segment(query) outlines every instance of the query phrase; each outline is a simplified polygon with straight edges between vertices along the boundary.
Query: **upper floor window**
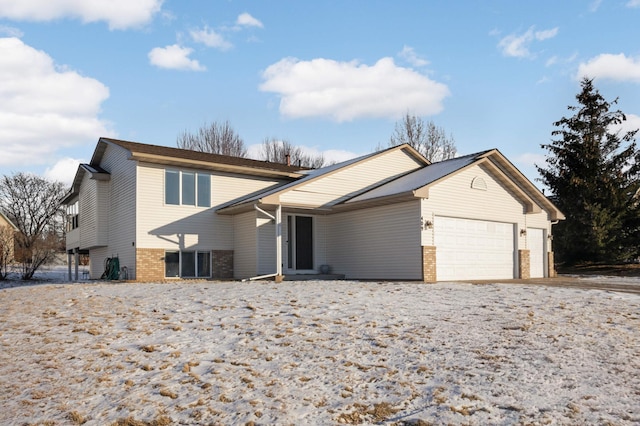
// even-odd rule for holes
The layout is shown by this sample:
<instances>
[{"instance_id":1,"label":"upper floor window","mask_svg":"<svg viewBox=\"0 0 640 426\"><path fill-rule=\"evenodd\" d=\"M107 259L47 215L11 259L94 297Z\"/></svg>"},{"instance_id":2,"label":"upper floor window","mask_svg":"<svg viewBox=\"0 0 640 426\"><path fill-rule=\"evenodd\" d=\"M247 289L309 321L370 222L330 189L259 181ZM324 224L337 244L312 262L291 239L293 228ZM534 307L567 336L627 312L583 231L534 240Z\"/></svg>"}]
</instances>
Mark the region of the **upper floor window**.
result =
<instances>
[{"instance_id":1,"label":"upper floor window","mask_svg":"<svg viewBox=\"0 0 640 426\"><path fill-rule=\"evenodd\" d=\"M66 215L67 219L66 230L67 232L72 230L78 228L79 224L79 202L77 201L74 203L66 206Z\"/></svg>"},{"instance_id":2,"label":"upper floor window","mask_svg":"<svg viewBox=\"0 0 640 426\"><path fill-rule=\"evenodd\" d=\"M165 203L175 205L188 205L202 207L211 207L211 180L209 174L201 173L172 170L165 170Z\"/></svg>"}]
</instances>

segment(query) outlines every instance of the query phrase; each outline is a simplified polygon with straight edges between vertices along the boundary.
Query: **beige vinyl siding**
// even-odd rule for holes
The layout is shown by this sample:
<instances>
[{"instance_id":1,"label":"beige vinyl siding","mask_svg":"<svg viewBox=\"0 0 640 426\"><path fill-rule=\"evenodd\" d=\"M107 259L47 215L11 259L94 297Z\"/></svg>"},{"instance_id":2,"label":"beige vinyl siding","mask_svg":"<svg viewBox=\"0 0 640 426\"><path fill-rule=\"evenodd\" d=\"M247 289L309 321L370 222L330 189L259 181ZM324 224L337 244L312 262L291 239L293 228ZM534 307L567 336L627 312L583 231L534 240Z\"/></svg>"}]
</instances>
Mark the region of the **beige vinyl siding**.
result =
<instances>
[{"instance_id":1,"label":"beige vinyl siding","mask_svg":"<svg viewBox=\"0 0 640 426\"><path fill-rule=\"evenodd\" d=\"M92 256L92 261L104 262L104 258L118 256L121 268L127 266L130 279L135 279L136 219L136 162L128 160L128 151L118 146L108 145L100 165L111 174L110 185L110 197L108 202L109 216L108 230L109 234L107 251L101 254L102 258L95 259Z\"/></svg>"},{"instance_id":2,"label":"beige vinyl siding","mask_svg":"<svg viewBox=\"0 0 640 426\"><path fill-rule=\"evenodd\" d=\"M429 198L422 200L421 217L425 220L434 221L435 216L442 216L500 222L517 224L517 229L525 229L525 206L512 193L481 165L477 165L456 174L431 187L429 191ZM429 246L434 245L434 239L433 228L422 230L422 245ZM471 185L474 178L482 178L486 184L487 190L473 189ZM518 238L518 249L525 249L525 242L523 238Z\"/></svg>"},{"instance_id":3,"label":"beige vinyl siding","mask_svg":"<svg viewBox=\"0 0 640 426\"><path fill-rule=\"evenodd\" d=\"M80 230L81 229L78 228L65 232L65 238L66 248L67 250L71 250L80 247Z\"/></svg>"},{"instance_id":4,"label":"beige vinyl siding","mask_svg":"<svg viewBox=\"0 0 640 426\"><path fill-rule=\"evenodd\" d=\"M275 224L270 218L265 217L261 214L257 214L260 216L256 219L257 227L258 248L257 251L257 275L260 275L276 273L276 247Z\"/></svg>"},{"instance_id":5,"label":"beige vinyl siding","mask_svg":"<svg viewBox=\"0 0 640 426\"><path fill-rule=\"evenodd\" d=\"M235 175L196 170L172 168L148 164L140 164L138 174L139 183L138 188L138 214L139 220L137 232L138 248L159 248L178 250L185 248L188 241L191 249L216 250L234 250L233 216L217 215L214 210L220 205L274 185L276 181L254 177L248 178ZM165 205L164 200L165 196L164 189L165 169L175 170L192 171L211 175L211 208L180 205ZM251 227L255 229L255 222Z\"/></svg>"},{"instance_id":6,"label":"beige vinyl siding","mask_svg":"<svg viewBox=\"0 0 640 426\"><path fill-rule=\"evenodd\" d=\"M306 184L298 186L294 189L281 195L280 199L283 204L312 206L316 207L335 204L364 189L375 186L420 167L414 158L402 150L395 150L343 169Z\"/></svg>"},{"instance_id":7,"label":"beige vinyl siding","mask_svg":"<svg viewBox=\"0 0 640 426\"><path fill-rule=\"evenodd\" d=\"M328 216L314 216L314 264L317 271L319 272L319 267L324 264L328 264L327 257L327 232Z\"/></svg>"},{"instance_id":8,"label":"beige vinyl siding","mask_svg":"<svg viewBox=\"0 0 640 426\"><path fill-rule=\"evenodd\" d=\"M89 250L90 261L89 270L91 279L100 279L104 271L105 267L105 259L111 256L108 247L101 247L95 248Z\"/></svg>"},{"instance_id":9,"label":"beige vinyl siding","mask_svg":"<svg viewBox=\"0 0 640 426\"><path fill-rule=\"evenodd\" d=\"M89 173L85 173L80 187L79 202L79 210L78 214L79 220L79 247L85 249L93 247L104 246L108 245L109 217L109 211L108 207L109 197L109 181L100 181L91 179Z\"/></svg>"},{"instance_id":10,"label":"beige vinyl siding","mask_svg":"<svg viewBox=\"0 0 640 426\"><path fill-rule=\"evenodd\" d=\"M233 225L234 265L234 278L241 279L256 276L257 257L256 248L257 243L256 218L256 211L249 212L233 216Z\"/></svg>"},{"instance_id":11,"label":"beige vinyl siding","mask_svg":"<svg viewBox=\"0 0 640 426\"><path fill-rule=\"evenodd\" d=\"M85 173L81 183L79 196L78 217L80 232L80 248L87 248L99 246L97 242L97 186L95 180L91 180L89 174Z\"/></svg>"},{"instance_id":12,"label":"beige vinyl siding","mask_svg":"<svg viewBox=\"0 0 640 426\"><path fill-rule=\"evenodd\" d=\"M328 217L327 244L329 248L327 261L335 273L341 273L352 279L400 279L417 280L422 279L422 257L420 241L420 201L416 200L397 204L336 214Z\"/></svg>"}]
</instances>

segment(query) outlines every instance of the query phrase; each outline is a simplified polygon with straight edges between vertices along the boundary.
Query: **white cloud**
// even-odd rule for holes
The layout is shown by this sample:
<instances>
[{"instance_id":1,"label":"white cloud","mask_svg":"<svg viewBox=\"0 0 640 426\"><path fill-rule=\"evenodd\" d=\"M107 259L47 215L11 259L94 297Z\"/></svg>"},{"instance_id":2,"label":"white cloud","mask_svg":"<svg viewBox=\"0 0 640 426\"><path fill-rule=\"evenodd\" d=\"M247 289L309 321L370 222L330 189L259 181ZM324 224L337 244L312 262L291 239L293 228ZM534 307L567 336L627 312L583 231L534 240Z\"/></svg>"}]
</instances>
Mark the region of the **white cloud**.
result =
<instances>
[{"instance_id":1,"label":"white cloud","mask_svg":"<svg viewBox=\"0 0 640 426\"><path fill-rule=\"evenodd\" d=\"M229 49L233 47L233 46L230 42L226 41L222 35L209 28L205 26L202 30L194 30L190 31L190 35L195 42L201 43L207 46L219 49L224 51Z\"/></svg>"},{"instance_id":2,"label":"white cloud","mask_svg":"<svg viewBox=\"0 0 640 426\"><path fill-rule=\"evenodd\" d=\"M578 68L577 78L582 79L583 77L607 79L621 81L640 82L640 58L635 58L627 57L623 54L602 54L591 59L585 63L581 63Z\"/></svg>"},{"instance_id":3,"label":"white cloud","mask_svg":"<svg viewBox=\"0 0 640 426\"><path fill-rule=\"evenodd\" d=\"M596 12L599 8L602 2L602 0L593 0L589 6L589 11L592 12Z\"/></svg>"},{"instance_id":4,"label":"white cloud","mask_svg":"<svg viewBox=\"0 0 640 426\"><path fill-rule=\"evenodd\" d=\"M519 35L515 34L511 34L506 36L499 41L498 46L502 51L503 55L511 57L531 57L532 55L529 49L532 42L537 41L542 41L556 36L558 32L558 28L539 31L534 31L534 27L530 27L525 33Z\"/></svg>"},{"instance_id":5,"label":"white cloud","mask_svg":"<svg viewBox=\"0 0 640 426\"><path fill-rule=\"evenodd\" d=\"M408 62L412 65L418 67L422 67L428 65L430 62L418 56L413 48L405 45L402 50L398 55L400 57Z\"/></svg>"},{"instance_id":6,"label":"white cloud","mask_svg":"<svg viewBox=\"0 0 640 426\"><path fill-rule=\"evenodd\" d=\"M104 121L99 119L100 106L109 96L109 89L97 80L82 76L76 72L55 64L50 56L25 44L17 38L0 38L0 121L0 164L13 166L46 163L59 148L68 147L102 136L114 136Z\"/></svg>"},{"instance_id":7,"label":"white cloud","mask_svg":"<svg viewBox=\"0 0 640 426\"><path fill-rule=\"evenodd\" d=\"M340 122L365 117L381 117L398 118L408 110L417 115L431 115L439 113L443 108L442 102L450 93L446 85L432 80L413 70L397 66L391 58L383 58L371 66L361 64L356 61L342 62L319 58L304 62L294 58L285 58L267 68L262 75L264 81L260 86L261 91L277 93L281 98L279 110L282 115L293 118L324 116Z\"/></svg>"},{"instance_id":8,"label":"white cloud","mask_svg":"<svg viewBox=\"0 0 640 426\"><path fill-rule=\"evenodd\" d=\"M16 20L37 21L49 21L62 18L77 18L86 23L104 21L108 23L110 29L123 29L140 26L149 22L158 11L160 11L163 0L112 0L108 1L96 0L0 0L0 17Z\"/></svg>"},{"instance_id":9,"label":"white cloud","mask_svg":"<svg viewBox=\"0 0 640 426\"><path fill-rule=\"evenodd\" d=\"M517 164L530 168L534 167L535 165L542 166L545 164L546 156L542 154L539 154L526 152L517 156L514 160Z\"/></svg>"},{"instance_id":10,"label":"white cloud","mask_svg":"<svg viewBox=\"0 0 640 426\"><path fill-rule=\"evenodd\" d=\"M635 130L640 130L640 116L633 114L625 114L626 118L627 119L620 124L615 126L612 126L611 130L614 132L619 131L622 135ZM640 138L640 131L636 134L636 138Z\"/></svg>"},{"instance_id":11,"label":"white cloud","mask_svg":"<svg viewBox=\"0 0 640 426\"><path fill-rule=\"evenodd\" d=\"M247 14L246 12L239 15L236 22L237 25L242 26L254 27L263 28L263 23L248 13Z\"/></svg>"},{"instance_id":12,"label":"white cloud","mask_svg":"<svg viewBox=\"0 0 640 426\"><path fill-rule=\"evenodd\" d=\"M4 25L0 25L0 35L5 35L5 36L21 38L23 36L23 32L17 28L9 26Z\"/></svg>"},{"instance_id":13,"label":"white cloud","mask_svg":"<svg viewBox=\"0 0 640 426\"><path fill-rule=\"evenodd\" d=\"M151 64L161 68L197 71L204 71L206 68L200 64L197 60L190 59L189 56L193 51L193 49L179 46L177 43L163 48L159 47L153 49L149 52L148 56Z\"/></svg>"},{"instance_id":14,"label":"white cloud","mask_svg":"<svg viewBox=\"0 0 640 426\"><path fill-rule=\"evenodd\" d=\"M634 8L640 8L640 0L629 0L626 4L627 7Z\"/></svg>"},{"instance_id":15,"label":"white cloud","mask_svg":"<svg viewBox=\"0 0 640 426\"><path fill-rule=\"evenodd\" d=\"M52 181L58 181L63 183L69 187L72 183L80 163L85 162L83 160L66 157L57 161L53 166L46 168L44 175L45 178Z\"/></svg>"}]
</instances>

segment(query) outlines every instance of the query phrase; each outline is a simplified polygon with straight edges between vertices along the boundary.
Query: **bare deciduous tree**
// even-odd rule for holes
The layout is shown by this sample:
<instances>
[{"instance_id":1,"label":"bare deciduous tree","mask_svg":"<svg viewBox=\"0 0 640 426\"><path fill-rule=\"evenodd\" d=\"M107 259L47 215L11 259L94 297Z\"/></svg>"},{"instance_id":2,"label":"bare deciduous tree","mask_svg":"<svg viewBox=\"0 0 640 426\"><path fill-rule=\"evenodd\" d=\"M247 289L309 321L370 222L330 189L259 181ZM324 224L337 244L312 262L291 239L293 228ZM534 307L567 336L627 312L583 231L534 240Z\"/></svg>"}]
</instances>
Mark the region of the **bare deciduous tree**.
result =
<instances>
[{"instance_id":1,"label":"bare deciduous tree","mask_svg":"<svg viewBox=\"0 0 640 426\"><path fill-rule=\"evenodd\" d=\"M9 264L13 261L14 245L14 229L9 226L4 226L0 225L0 280L6 279L8 272L8 268Z\"/></svg>"},{"instance_id":2,"label":"bare deciduous tree","mask_svg":"<svg viewBox=\"0 0 640 426\"><path fill-rule=\"evenodd\" d=\"M38 268L52 259L60 248L63 235L63 211L60 205L60 201L65 192L65 186L59 182L52 182L34 175L23 173L18 173L10 177L4 175L0 181L0 208L18 229L15 235L15 260L20 263L22 279L27 280L31 279Z\"/></svg>"},{"instance_id":3,"label":"bare deciduous tree","mask_svg":"<svg viewBox=\"0 0 640 426\"><path fill-rule=\"evenodd\" d=\"M295 146L288 141L275 138L266 138L263 142L260 153L260 160L293 165L302 167L315 168L320 168L326 165L324 155L320 154L318 155L306 154L300 146ZM289 157L287 161L287 154Z\"/></svg>"},{"instance_id":4,"label":"bare deciduous tree","mask_svg":"<svg viewBox=\"0 0 640 426\"><path fill-rule=\"evenodd\" d=\"M198 129L197 133L192 133L185 130L177 139L177 146L180 148L209 153L240 157L247 157L247 150L243 141L231 126L228 120L223 123L217 123L205 124Z\"/></svg>"},{"instance_id":5,"label":"bare deciduous tree","mask_svg":"<svg viewBox=\"0 0 640 426\"><path fill-rule=\"evenodd\" d=\"M457 152L454 139L451 135L448 138L443 128L438 127L431 121L425 123L423 119L414 115L407 113L400 121L396 123L394 132L390 138L389 146L394 146L406 143L410 145L432 162L440 161L456 157Z\"/></svg>"}]
</instances>

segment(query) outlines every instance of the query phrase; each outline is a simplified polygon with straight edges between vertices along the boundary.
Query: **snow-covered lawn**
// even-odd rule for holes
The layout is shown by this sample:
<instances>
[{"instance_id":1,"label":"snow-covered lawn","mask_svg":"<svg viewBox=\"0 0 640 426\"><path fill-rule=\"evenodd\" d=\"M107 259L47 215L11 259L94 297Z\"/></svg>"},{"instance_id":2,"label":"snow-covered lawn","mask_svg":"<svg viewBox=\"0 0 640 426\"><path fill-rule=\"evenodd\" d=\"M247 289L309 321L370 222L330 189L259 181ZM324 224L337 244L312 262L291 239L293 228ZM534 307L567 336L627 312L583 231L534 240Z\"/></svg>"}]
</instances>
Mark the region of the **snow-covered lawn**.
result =
<instances>
[{"instance_id":1,"label":"snow-covered lawn","mask_svg":"<svg viewBox=\"0 0 640 426\"><path fill-rule=\"evenodd\" d=\"M293 282L134 284L111 283L49 284L0 289L0 424L218 424L473 424L603 424L629 425L640 423L640 295L600 291L503 284L442 284L339 282Z\"/></svg>"}]
</instances>

